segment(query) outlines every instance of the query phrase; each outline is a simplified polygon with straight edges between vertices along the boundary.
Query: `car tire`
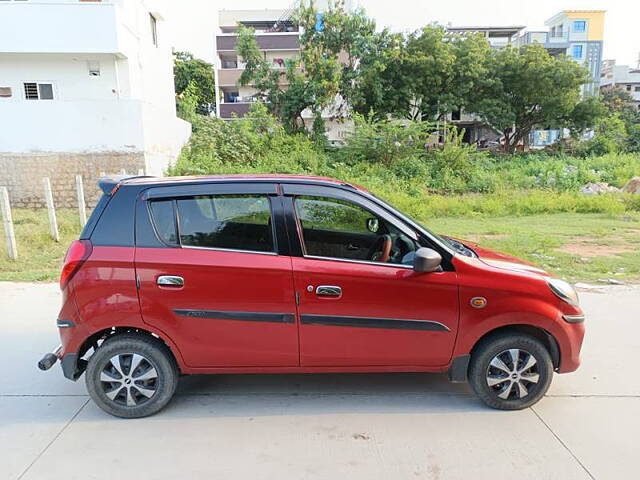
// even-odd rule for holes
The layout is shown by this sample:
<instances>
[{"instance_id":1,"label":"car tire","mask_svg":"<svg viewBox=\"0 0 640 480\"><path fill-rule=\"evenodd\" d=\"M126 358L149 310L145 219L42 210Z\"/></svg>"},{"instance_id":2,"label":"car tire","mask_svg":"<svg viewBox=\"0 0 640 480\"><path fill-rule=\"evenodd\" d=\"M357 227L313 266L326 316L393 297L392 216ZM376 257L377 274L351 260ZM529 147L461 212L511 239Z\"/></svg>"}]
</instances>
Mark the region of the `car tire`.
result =
<instances>
[{"instance_id":1,"label":"car tire","mask_svg":"<svg viewBox=\"0 0 640 480\"><path fill-rule=\"evenodd\" d=\"M149 416L157 412L167 405L176 390L178 375L178 369L170 352L164 343L154 337L138 334L121 334L107 338L89 359L85 376L86 385L90 396L101 409L114 416L125 418L137 418Z\"/></svg>"},{"instance_id":2,"label":"car tire","mask_svg":"<svg viewBox=\"0 0 640 480\"><path fill-rule=\"evenodd\" d=\"M538 402L545 394L550 386L554 369L550 354L543 344L537 339L528 335L509 333L496 335L483 340L473 351L468 372L469 383L476 394L485 404L495 409L508 410L517 410L526 408Z\"/></svg>"}]
</instances>

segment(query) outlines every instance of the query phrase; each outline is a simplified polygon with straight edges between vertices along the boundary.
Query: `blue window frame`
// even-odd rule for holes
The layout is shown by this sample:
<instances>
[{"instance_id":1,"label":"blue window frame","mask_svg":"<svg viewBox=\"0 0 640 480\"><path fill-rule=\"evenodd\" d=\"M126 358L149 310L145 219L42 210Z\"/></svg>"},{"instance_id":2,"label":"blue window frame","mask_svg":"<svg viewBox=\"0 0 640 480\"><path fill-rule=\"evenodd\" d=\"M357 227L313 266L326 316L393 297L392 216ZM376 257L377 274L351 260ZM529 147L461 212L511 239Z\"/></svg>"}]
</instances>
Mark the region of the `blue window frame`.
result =
<instances>
[{"instance_id":1,"label":"blue window frame","mask_svg":"<svg viewBox=\"0 0 640 480\"><path fill-rule=\"evenodd\" d=\"M586 30L586 21L582 20L578 20L573 22L573 31L576 32L585 32Z\"/></svg>"},{"instance_id":2,"label":"blue window frame","mask_svg":"<svg viewBox=\"0 0 640 480\"><path fill-rule=\"evenodd\" d=\"M573 45L572 51L572 55L573 59L578 60L582 59L583 53L583 45Z\"/></svg>"}]
</instances>

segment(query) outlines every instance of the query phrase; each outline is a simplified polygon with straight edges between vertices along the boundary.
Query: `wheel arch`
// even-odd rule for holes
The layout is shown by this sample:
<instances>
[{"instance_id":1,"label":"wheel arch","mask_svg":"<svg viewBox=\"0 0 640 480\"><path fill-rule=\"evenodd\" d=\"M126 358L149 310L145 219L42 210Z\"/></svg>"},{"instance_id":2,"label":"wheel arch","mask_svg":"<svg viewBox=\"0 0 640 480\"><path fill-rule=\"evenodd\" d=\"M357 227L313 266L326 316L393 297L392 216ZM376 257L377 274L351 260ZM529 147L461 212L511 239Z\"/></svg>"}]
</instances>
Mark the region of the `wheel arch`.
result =
<instances>
[{"instance_id":1,"label":"wheel arch","mask_svg":"<svg viewBox=\"0 0 640 480\"><path fill-rule=\"evenodd\" d=\"M546 330L540 327L528 324L513 324L511 325L504 325L488 331L478 338L469 352L473 356L479 345L490 340L493 337L507 333L513 333L526 335L537 339L541 341L549 353L551 357L554 369L559 369L561 358L560 350L558 342L552 334Z\"/></svg>"},{"instance_id":2,"label":"wheel arch","mask_svg":"<svg viewBox=\"0 0 640 480\"><path fill-rule=\"evenodd\" d=\"M183 363L181 355L176 345L168 339L161 332L157 332L151 329L134 326L117 325L95 331L88 336L82 343L76 353L65 355L62 362L63 370L66 377L76 381L85 370L88 362L84 357L91 348L95 349L99 348L98 343L119 335L134 333L144 337L145 336L156 339L162 343L165 347L176 367L179 373L183 371Z\"/></svg>"}]
</instances>

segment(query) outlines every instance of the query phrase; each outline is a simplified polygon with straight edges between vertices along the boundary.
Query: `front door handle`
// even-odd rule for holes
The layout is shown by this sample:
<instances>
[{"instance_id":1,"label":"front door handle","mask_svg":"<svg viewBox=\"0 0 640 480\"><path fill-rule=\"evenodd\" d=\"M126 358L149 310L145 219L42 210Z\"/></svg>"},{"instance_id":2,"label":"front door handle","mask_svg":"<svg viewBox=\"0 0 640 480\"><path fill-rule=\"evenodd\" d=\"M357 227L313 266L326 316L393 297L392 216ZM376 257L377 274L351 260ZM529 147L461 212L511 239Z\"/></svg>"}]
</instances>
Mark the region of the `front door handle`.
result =
<instances>
[{"instance_id":1,"label":"front door handle","mask_svg":"<svg viewBox=\"0 0 640 480\"><path fill-rule=\"evenodd\" d=\"M329 297L338 297L342 295L342 290L340 286L321 285L316 288L316 295L320 296Z\"/></svg>"},{"instance_id":2,"label":"front door handle","mask_svg":"<svg viewBox=\"0 0 640 480\"><path fill-rule=\"evenodd\" d=\"M157 278L157 285L162 286L176 287L180 287L184 286L184 281L183 277L179 276L171 275L162 275Z\"/></svg>"}]
</instances>

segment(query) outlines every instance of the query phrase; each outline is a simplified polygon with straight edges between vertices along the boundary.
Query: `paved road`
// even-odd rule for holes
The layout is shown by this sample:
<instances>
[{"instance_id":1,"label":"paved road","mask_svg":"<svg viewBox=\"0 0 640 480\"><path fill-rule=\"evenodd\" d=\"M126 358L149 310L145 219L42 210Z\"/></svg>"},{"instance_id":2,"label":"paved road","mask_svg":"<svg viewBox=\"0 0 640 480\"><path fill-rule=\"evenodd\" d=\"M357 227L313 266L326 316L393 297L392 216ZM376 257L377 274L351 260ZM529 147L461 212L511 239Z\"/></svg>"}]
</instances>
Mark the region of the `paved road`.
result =
<instances>
[{"instance_id":1,"label":"paved road","mask_svg":"<svg viewBox=\"0 0 640 480\"><path fill-rule=\"evenodd\" d=\"M405 374L357 375L302 375L191 377L182 379L176 397L166 410L149 419L121 420L106 415L88 400L83 382L74 383L64 380L58 367L43 373L34 367L41 354L58 341L53 321L58 307L57 285L0 284L0 479L166 479L189 478L226 479L470 479L615 479L638 478L640 415L640 377L637 364L640 352L640 288L612 287L605 293L582 293L582 301L588 315L588 332L583 351L583 366L577 373L556 376L548 397L532 408L518 412L501 412L486 409L470 393L466 385L450 385L442 375Z\"/></svg>"}]
</instances>

